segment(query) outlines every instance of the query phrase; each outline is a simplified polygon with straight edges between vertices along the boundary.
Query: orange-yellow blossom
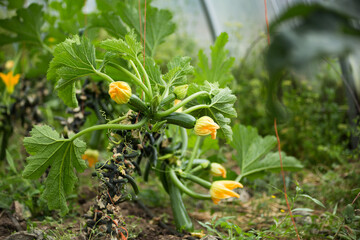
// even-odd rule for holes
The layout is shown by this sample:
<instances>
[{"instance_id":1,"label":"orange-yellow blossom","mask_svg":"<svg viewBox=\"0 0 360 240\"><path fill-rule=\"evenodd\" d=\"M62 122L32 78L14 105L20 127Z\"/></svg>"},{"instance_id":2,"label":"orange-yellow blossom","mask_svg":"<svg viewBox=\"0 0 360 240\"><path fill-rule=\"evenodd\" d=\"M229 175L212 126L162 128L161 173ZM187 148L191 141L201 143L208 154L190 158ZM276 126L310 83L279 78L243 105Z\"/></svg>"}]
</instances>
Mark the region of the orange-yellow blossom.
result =
<instances>
[{"instance_id":1,"label":"orange-yellow blossom","mask_svg":"<svg viewBox=\"0 0 360 240\"><path fill-rule=\"evenodd\" d=\"M210 194L214 204L218 204L221 199L225 199L227 198L234 197L238 198L240 197L239 194L238 194L233 191L230 191L236 188L243 188L243 186L241 183L234 181L227 180L223 180L221 181L216 181L212 183L210 190Z\"/></svg>"},{"instance_id":2,"label":"orange-yellow blossom","mask_svg":"<svg viewBox=\"0 0 360 240\"><path fill-rule=\"evenodd\" d=\"M180 103L182 101L178 99L175 99L174 104L174 106ZM176 112L182 112L182 107L178 109L177 108Z\"/></svg>"},{"instance_id":3,"label":"orange-yellow blossom","mask_svg":"<svg viewBox=\"0 0 360 240\"><path fill-rule=\"evenodd\" d=\"M126 82L120 81L115 81L117 82L112 82L109 86L109 94L114 101L119 104L126 104L129 100L131 96L132 93L131 88Z\"/></svg>"},{"instance_id":4,"label":"orange-yellow blossom","mask_svg":"<svg viewBox=\"0 0 360 240\"><path fill-rule=\"evenodd\" d=\"M221 177L226 178L226 170L221 164L215 163L211 163L210 168L210 173L214 176L223 176Z\"/></svg>"},{"instance_id":5,"label":"orange-yellow blossom","mask_svg":"<svg viewBox=\"0 0 360 240\"><path fill-rule=\"evenodd\" d=\"M216 130L220 128L218 124L215 123L213 119L207 116L203 116L197 120L194 128L195 134L201 136L205 136L211 134L212 139L216 139Z\"/></svg>"},{"instance_id":6,"label":"orange-yellow blossom","mask_svg":"<svg viewBox=\"0 0 360 240\"><path fill-rule=\"evenodd\" d=\"M88 162L89 167L94 167L95 165L98 161L99 152L97 150L87 149L83 155L82 154L82 159L85 160L89 161Z\"/></svg>"},{"instance_id":7,"label":"orange-yellow blossom","mask_svg":"<svg viewBox=\"0 0 360 240\"><path fill-rule=\"evenodd\" d=\"M20 74L17 74L14 76L12 71L11 71L7 73L9 74L0 73L0 77L1 77L3 81L6 86L6 89L9 94L12 94L14 90L15 85L19 82Z\"/></svg>"}]
</instances>

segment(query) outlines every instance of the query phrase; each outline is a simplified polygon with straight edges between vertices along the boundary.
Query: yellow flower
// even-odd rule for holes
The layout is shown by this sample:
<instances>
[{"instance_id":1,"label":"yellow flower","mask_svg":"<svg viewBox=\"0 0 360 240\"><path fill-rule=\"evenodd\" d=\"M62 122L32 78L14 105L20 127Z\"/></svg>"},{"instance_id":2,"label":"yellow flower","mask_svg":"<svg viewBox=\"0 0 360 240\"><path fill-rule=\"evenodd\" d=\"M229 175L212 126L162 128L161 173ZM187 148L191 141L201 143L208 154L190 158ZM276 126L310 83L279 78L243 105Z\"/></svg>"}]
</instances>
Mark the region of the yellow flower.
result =
<instances>
[{"instance_id":1,"label":"yellow flower","mask_svg":"<svg viewBox=\"0 0 360 240\"><path fill-rule=\"evenodd\" d=\"M7 70L11 70L14 66L14 61L12 60L8 60L7 62L6 60L5 67Z\"/></svg>"},{"instance_id":2,"label":"yellow flower","mask_svg":"<svg viewBox=\"0 0 360 240\"><path fill-rule=\"evenodd\" d=\"M174 104L174 106L180 103L182 101L178 99L175 99ZM178 112L182 112L182 107L177 110L175 111Z\"/></svg>"},{"instance_id":3,"label":"yellow flower","mask_svg":"<svg viewBox=\"0 0 360 240\"><path fill-rule=\"evenodd\" d=\"M131 96L132 93L131 88L126 82L120 81L116 81L118 82L112 82L109 86L109 94L114 101L119 104L126 104L129 100Z\"/></svg>"},{"instance_id":4,"label":"yellow flower","mask_svg":"<svg viewBox=\"0 0 360 240\"><path fill-rule=\"evenodd\" d=\"M215 163L211 163L211 164L210 168L211 166L210 173L214 176L223 176L221 177L226 178L226 170L221 164Z\"/></svg>"},{"instance_id":5,"label":"yellow flower","mask_svg":"<svg viewBox=\"0 0 360 240\"><path fill-rule=\"evenodd\" d=\"M95 165L98 161L99 152L97 150L87 149L83 155L82 154L82 159L85 160L89 161L88 162L89 167L94 167Z\"/></svg>"},{"instance_id":6,"label":"yellow flower","mask_svg":"<svg viewBox=\"0 0 360 240\"><path fill-rule=\"evenodd\" d=\"M6 86L6 89L9 94L12 94L14 90L14 86L19 82L20 74L17 74L14 76L12 71L11 71L7 73L9 74L0 73L0 77L1 77L3 81Z\"/></svg>"},{"instance_id":7,"label":"yellow flower","mask_svg":"<svg viewBox=\"0 0 360 240\"><path fill-rule=\"evenodd\" d=\"M243 185L240 183L235 181L223 180L221 181L216 181L212 183L210 190L210 194L214 204L218 204L218 202L222 199L233 197L239 198L240 196L236 193L230 190L232 190L236 188L243 188Z\"/></svg>"},{"instance_id":8,"label":"yellow flower","mask_svg":"<svg viewBox=\"0 0 360 240\"><path fill-rule=\"evenodd\" d=\"M197 120L194 129L196 134L200 136L205 136L211 134L212 139L216 139L216 130L220 128L211 118L207 116L203 116Z\"/></svg>"}]
</instances>

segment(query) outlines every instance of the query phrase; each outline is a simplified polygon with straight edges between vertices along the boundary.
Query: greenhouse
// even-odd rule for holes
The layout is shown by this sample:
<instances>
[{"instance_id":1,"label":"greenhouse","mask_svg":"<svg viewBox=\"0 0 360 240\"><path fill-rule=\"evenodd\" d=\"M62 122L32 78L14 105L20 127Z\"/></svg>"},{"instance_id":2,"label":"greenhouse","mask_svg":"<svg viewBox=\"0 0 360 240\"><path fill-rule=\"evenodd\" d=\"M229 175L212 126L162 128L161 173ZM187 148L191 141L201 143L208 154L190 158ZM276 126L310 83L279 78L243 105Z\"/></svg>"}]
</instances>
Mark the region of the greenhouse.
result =
<instances>
[{"instance_id":1,"label":"greenhouse","mask_svg":"<svg viewBox=\"0 0 360 240\"><path fill-rule=\"evenodd\" d=\"M161 240L324 239L359 240L360 234L360 0L221 0L0 0L0 240Z\"/></svg>"}]
</instances>

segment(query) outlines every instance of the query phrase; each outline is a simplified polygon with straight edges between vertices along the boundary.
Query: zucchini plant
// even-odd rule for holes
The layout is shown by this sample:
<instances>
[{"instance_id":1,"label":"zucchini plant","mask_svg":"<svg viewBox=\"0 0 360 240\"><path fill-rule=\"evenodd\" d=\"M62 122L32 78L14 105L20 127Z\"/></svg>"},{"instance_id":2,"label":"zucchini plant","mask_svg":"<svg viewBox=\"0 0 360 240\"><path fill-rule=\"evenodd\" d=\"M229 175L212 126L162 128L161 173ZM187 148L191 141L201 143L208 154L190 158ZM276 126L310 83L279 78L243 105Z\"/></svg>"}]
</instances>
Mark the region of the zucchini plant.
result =
<instances>
[{"instance_id":1,"label":"zucchini plant","mask_svg":"<svg viewBox=\"0 0 360 240\"><path fill-rule=\"evenodd\" d=\"M126 186L130 184L135 195L139 192L136 183L131 175L134 173L141 174L147 182L150 171L154 169L164 188L169 194L176 224L178 230L192 231L193 226L182 200L182 192L193 198L205 200L211 199L217 204L221 199L240 196L232 189L242 187L240 183L233 181L221 181L209 182L197 176L198 170L207 169L211 173L225 176L224 169L220 164L213 165L207 160L198 160L201 138L209 135L215 140L218 131L221 138L231 141L232 137L230 118L237 116L233 106L236 99L229 88L220 88L216 82L203 81L198 84L190 83L187 78L195 73L188 57L176 57L167 64L167 72L163 73L152 57L143 55L143 47L133 30L121 38L106 39L94 46L90 40L84 36L80 37L76 35L57 45L54 50L54 57L50 63L47 75L48 80L53 83L60 99L69 107L78 107L77 91L82 81L97 81L102 80L108 85L109 93L106 100L130 108L126 114L110 119L106 119L107 123L90 126L76 133L69 132L65 137L47 125L36 125L24 140L25 148L30 155L27 159L28 164L23 172L24 178L37 179L50 167L45 183L43 197L47 200L49 209L59 209L63 215L68 212L66 198L71 192L77 180L76 173L83 171L88 167L82 157L86 149L86 139L82 139L87 133L107 129L110 142L109 148L113 154L107 163L97 163L95 173L104 185L103 203L98 205L98 210L107 209L107 205L117 204L132 197ZM191 154L188 154L188 133L198 135ZM210 190L207 194L199 193L188 187L191 182ZM99 58L95 47L101 48L105 53ZM142 171L140 163L142 159L148 159ZM179 133L177 138L172 135L174 131ZM89 226L97 224L89 222Z\"/></svg>"}]
</instances>

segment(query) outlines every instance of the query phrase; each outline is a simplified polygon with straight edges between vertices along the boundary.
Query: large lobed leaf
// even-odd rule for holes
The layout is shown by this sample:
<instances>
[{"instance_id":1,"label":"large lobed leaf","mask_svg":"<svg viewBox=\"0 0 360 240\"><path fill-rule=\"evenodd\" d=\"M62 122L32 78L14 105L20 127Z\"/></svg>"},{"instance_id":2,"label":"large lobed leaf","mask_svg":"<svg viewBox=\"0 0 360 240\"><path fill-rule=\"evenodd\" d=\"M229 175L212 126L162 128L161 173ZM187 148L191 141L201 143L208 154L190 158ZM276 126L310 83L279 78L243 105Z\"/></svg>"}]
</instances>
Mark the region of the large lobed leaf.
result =
<instances>
[{"instance_id":1,"label":"large lobed leaf","mask_svg":"<svg viewBox=\"0 0 360 240\"><path fill-rule=\"evenodd\" d=\"M77 172L83 172L86 167L85 161L80 158L86 147L86 143L78 139L71 141L62 137L48 126L42 126L36 125L31 132L31 137L26 137L24 140L24 145L28 153L32 155L27 158L28 164L23 173L23 177L31 179L38 179L50 165L50 171L45 183L45 189L43 196L48 202L49 209L60 209L62 214L68 213L68 208L66 202L66 195L71 193L77 178L74 172L74 167Z\"/></svg>"},{"instance_id":2,"label":"large lobed leaf","mask_svg":"<svg viewBox=\"0 0 360 240\"><path fill-rule=\"evenodd\" d=\"M199 90L207 91L209 93L209 97L199 98L198 101L192 103L191 105L203 104L207 105L207 108L203 108L199 110L192 112L191 114L197 117L208 116L212 118L220 127L218 131L222 137L224 137L228 142L232 141L232 130L230 126L231 118L237 117L237 113L234 108L234 104L237 99L235 95L234 96L229 88L219 88L218 82L213 84L205 81L204 86L191 85L190 94Z\"/></svg>"},{"instance_id":3,"label":"large lobed leaf","mask_svg":"<svg viewBox=\"0 0 360 240\"><path fill-rule=\"evenodd\" d=\"M131 31L125 36L125 40L119 39L108 39L101 42L100 45L104 49L117 54L120 54L122 58L135 61L138 57L138 56L142 51L142 47L141 43L137 41L134 31Z\"/></svg>"},{"instance_id":4,"label":"large lobed leaf","mask_svg":"<svg viewBox=\"0 0 360 240\"><path fill-rule=\"evenodd\" d=\"M117 38L123 38L126 33L126 26L131 29L134 29L138 40L143 36L144 26L144 0L141 4L141 23L142 29L140 29L139 13L138 6L138 1L127 0L123 1L101 0L97 0L97 4L100 8L101 13L92 20L89 27L103 27L108 33ZM170 11L166 10L160 10L151 6L151 1L147 1L146 10L146 54L152 56L153 56L158 45L166 40L164 39L175 31L175 25L172 21L172 15Z\"/></svg>"},{"instance_id":5,"label":"large lobed leaf","mask_svg":"<svg viewBox=\"0 0 360 240\"><path fill-rule=\"evenodd\" d=\"M90 40L85 37L80 38L79 36L75 35L74 37L63 42L57 45L54 51L54 57L50 63L47 75L47 78L52 81L56 81L55 88L58 92L59 97L63 100L66 105L70 107L77 107L78 103L75 91L76 91L75 84L77 80L82 77L87 76L96 72L96 64L95 49Z\"/></svg>"},{"instance_id":6,"label":"large lobed leaf","mask_svg":"<svg viewBox=\"0 0 360 240\"><path fill-rule=\"evenodd\" d=\"M0 27L6 30L12 34L0 34L0 45L8 44L14 42L25 41L29 43L41 45L42 41L40 34L40 29L44 22L43 19L43 15L42 6L37 4L32 3L28 8L23 8L16 10L17 15L9 19L0 19Z\"/></svg>"},{"instance_id":7,"label":"large lobed leaf","mask_svg":"<svg viewBox=\"0 0 360 240\"><path fill-rule=\"evenodd\" d=\"M234 138L230 145L237 151L237 154L234 156L241 170L240 178L257 174L261 173L265 171L278 171L281 169L279 156L279 152L270 152L276 146L277 142L276 137L272 136L261 137L258 133L256 128L243 126L243 125L238 124L233 127L234 134ZM301 164L296 158L287 155L283 152L282 153L283 168L286 170L298 170L304 167Z\"/></svg>"},{"instance_id":8,"label":"large lobed leaf","mask_svg":"<svg viewBox=\"0 0 360 240\"><path fill-rule=\"evenodd\" d=\"M219 83L220 87L224 87L228 83L233 80L233 76L231 73L231 68L234 64L235 58L231 57L228 57L229 51L225 49L225 46L228 41L228 36L225 32L218 36L214 45L210 47L211 51L211 61L210 64L208 58L201 49L198 54L199 59L198 68L196 68L195 75L196 77L194 81L199 84L207 81L211 83L215 83L215 82Z\"/></svg>"}]
</instances>

